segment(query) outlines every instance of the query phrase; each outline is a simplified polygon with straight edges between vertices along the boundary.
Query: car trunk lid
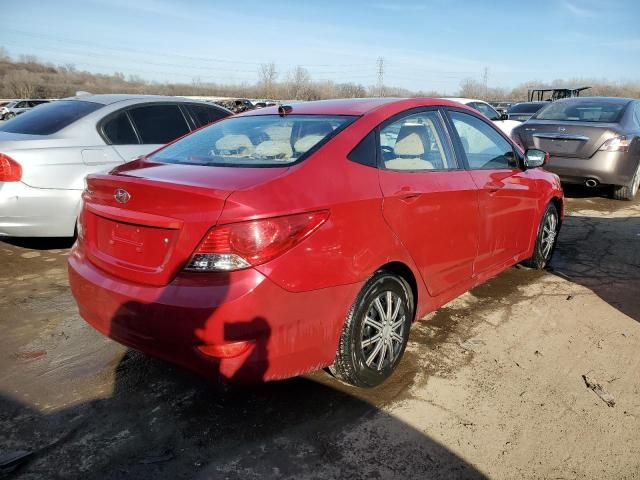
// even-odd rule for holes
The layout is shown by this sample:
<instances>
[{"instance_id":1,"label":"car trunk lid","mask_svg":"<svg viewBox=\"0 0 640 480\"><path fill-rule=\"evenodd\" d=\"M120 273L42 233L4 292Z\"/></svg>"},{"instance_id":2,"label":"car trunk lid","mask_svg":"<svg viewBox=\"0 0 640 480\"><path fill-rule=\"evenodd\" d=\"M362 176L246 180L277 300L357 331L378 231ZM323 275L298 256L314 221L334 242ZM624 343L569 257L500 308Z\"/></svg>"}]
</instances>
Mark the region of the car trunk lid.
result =
<instances>
[{"instance_id":1,"label":"car trunk lid","mask_svg":"<svg viewBox=\"0 0 640 480\"><path fill-rule=\"evenodd\" d=\"M288 168L245 168L151 164L147 163L138 168L111 175L96 175L88 177L87 188L83 195L84 207L82 215L83 241L88 259L95 265L112 275L138 283L160 286L169 283L184 266L207 231L216 224L228 196L234 191L244 189L272 179L284 173Z\"/></svg>"},{"instance_id":2,"label":"car trunk lid","mask_svg":"<svg viewBox=\"0 0 640 480\"><path fill-rule=\"evenodd\" d=\"M519 132L524 144L528 148L536 148L549 152L552 156L575 157L587 159L594 155L603 143L608 139L616 135L615 124L586 122L564 122L528 121Z\"/></svg>"}]
</instances>

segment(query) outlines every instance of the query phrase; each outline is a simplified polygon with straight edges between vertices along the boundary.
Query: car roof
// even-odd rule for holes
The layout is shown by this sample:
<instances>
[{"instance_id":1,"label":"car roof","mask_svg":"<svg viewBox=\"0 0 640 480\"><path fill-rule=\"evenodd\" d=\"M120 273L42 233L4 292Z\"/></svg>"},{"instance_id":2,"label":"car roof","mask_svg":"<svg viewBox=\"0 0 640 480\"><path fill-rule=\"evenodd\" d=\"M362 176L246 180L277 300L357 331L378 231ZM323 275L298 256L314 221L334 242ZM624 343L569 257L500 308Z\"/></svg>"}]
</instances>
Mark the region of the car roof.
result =
<instances>
[{"instance_id":1,"label":"car roof","mask_svg":"<svg viewBox=\"0 0 640 480\"><path fill-rule=\"evenodd\" d=\"M456 106L457 103L449 100L451 99L429 98L393 98L378 97L374 98L359 98L345 99L325 100L295 103L288 104L293 108L289 114L316 115L349 115L360 116L368 113L381 107L395 105L408 108L424 106ZM279 106L273 106L241 113L235 116L246 116L269 115L277 114Z\"/></svg>"},{"instance_id":2,"label":"car roof","mask_svg":"<svg viewBox=\"0 0 640 480\"><path fill-rule=\"evenodd\" d=\"M474 99L459 97L443 97L443 99L453 101L460 103L467 104L474 102L489 103L482 100Z\"/></svg>"},{"instance_id":3,"label":"car roof","mask_svg":"<svg viewBox=\"0 0 640 480\"><path fill-rule=\"evenodd\" d=\"M141 102L150 101L188 101L196 103L204 103L196 100L190 100L183 97L153 95L131 94L84 94L71 97L64 98L61 100L77 100L103 104L104 105L109 105L123 101L136 100Z\"/></svg>"}]
</instances>

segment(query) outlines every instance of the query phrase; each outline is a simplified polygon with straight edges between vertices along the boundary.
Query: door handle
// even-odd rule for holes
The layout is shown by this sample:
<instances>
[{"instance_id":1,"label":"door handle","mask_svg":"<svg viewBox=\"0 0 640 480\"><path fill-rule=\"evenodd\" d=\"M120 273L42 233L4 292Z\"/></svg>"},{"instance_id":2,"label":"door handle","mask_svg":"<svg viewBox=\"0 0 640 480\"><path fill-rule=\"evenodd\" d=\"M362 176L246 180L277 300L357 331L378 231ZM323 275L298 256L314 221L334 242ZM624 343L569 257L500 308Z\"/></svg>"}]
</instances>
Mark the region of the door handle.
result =
<instances>
[{"instance_id":1,"label":"door handle","mask_svg":"<svg viewBox=\"0 0 640 480\"><path fill-rule=\"evenodd\" d=\"M420 197L422 193L421 192L413 191L403 191L401 195L400 196L400 200L401 200L406 203L410 203L416 200Z\"/></svg>"},{"instance_id":2,"label":"door handle","mask_svg":"<svg viewBox=\"0 0 640 480\"><path fill-rule=\"evenodd\" d=\"M494 194L502 188L504 184L502 183L495 182L491 182L486 184L484 188L490 193L488 194Z\"/></svg>"}]
</instances>

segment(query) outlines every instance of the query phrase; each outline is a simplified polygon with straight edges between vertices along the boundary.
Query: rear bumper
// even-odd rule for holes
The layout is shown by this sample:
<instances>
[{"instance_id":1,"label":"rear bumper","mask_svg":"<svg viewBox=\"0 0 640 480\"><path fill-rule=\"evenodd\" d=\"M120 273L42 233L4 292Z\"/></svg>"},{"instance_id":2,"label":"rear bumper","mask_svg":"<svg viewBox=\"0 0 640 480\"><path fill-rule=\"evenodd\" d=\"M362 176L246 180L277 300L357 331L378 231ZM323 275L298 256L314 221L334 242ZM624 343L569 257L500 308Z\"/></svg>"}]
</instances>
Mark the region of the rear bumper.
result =
<instances>
[{"instance_id":1,"label":"rear bumper","mask_svg":"<svg viewBox=\"0 0 640 480\"><path fill-rule=\"evenodd\" d=\"M627 185L631 180L638 166L639 159L633 157L629 152L610 152L598 151L590 158L573 158L552 156L549 164L544 168L559 175L563 182L584 184L587 179L596 179L600 184L619 185Z\"/></svg>"},{"instance_id":2,"label":"rear bumper","mask_svg":"<svg viewBox=\"0 0 640 480\"><path fill-rule=\"evenodd\" d=\"M85 258L81 248L76 244L69 258L69 282L82 318L103 334L125 345L182 366L211 379L251 382L287 378L325 367L333 362L344 319L360 287L354 284L300 293L291 293L281 288L253 268L225 274L180 274L171 284L160 287L135 284L112 276L97 268ZM251 342L247 351L230 358L218 358L203 354L199 347L227 345L235 342Z\"/></svg>"},{"instance_id":3,"label":"rear bumper","mask_svg":"<svg viewBox=\"0 0 640 480\"><path fill-rule=\"evenodd\" d=\"M34 188L21 182L0 182L0 236L31 237L73 237L80 200L81 191L77 190L48 189Z\"/></svg>"}]
</instances>

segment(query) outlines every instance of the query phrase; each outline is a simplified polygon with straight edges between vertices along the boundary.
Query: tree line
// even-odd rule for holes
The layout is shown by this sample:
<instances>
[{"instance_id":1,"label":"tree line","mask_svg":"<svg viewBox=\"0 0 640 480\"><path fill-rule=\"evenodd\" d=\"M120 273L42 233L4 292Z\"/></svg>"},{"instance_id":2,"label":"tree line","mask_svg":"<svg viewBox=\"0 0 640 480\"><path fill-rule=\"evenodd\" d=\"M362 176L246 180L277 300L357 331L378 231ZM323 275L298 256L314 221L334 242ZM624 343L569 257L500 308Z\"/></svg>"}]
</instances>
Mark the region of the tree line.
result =
<instances>
[{"instance_id":1,"label":"tree line","mask_svg":"<svg viewBox=\"0 0 640 480\"><path fill-rule=\"evenodd\" d=\"M264 63L258 67L256 83L231 84L203 82L195 76L191 83L163 83L145 80L138 76L115 72L111 74L99 74L78 70L73 64L57 65L42 62L34 55L23 55L13 60L4 48L0 46L0 98L59 98L73 96L78 90L94 93L121 93L249 98L263 98L277 100L315 100L333 98L350 98L378 96L381 88L376 85L366 86L358 83L327 80L315 81L307 70L301 66L284 73L279 72L276 63ZM461 81L458 96L488 100L509 100L526 101L528 89L550 85L537 81L527 82L512 88L492 88L477 80L471 78ZM550 84L554 87L577 86L585 85L593 87L582 94L593 95L622 96L640 98L640 82L615 82L591 79L573 79L569 80L556 80ZM395 97L444 96L442 92L432 91L414 91L399 87L383 86L383 95Z\"/></svg>"}]
</instances>

